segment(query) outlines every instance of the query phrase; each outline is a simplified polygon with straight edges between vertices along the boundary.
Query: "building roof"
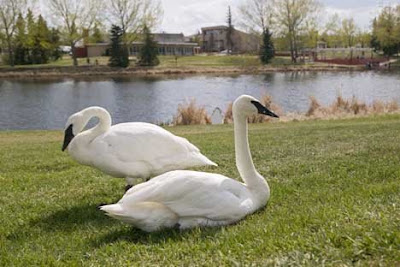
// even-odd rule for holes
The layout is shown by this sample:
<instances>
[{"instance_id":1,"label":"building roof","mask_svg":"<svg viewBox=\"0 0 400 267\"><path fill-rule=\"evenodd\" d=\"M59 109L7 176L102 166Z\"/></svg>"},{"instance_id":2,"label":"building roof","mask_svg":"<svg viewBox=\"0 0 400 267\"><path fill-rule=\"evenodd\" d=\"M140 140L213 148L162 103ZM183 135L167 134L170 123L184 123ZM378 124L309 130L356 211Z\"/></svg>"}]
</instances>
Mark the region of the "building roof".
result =
<instances>
[{"instance_id":1,"label":"building roof","mask_svg":"<svg viewBox=\"0 0 400 267\"><path fill-rule=\"evenodd\" d=\"M198 46L198 44L197 43L181 42L157 42L157 44L162 45L167 45L184 46ZM85 45L91 47L102 46L109 46L112 44L110 43L89 43ZM142 42L132 42L132 44L136 45L140 45L144 43Z\"/></svg>"},{"instance_id":2,"label":"building roof","mask_svg":"<svg viewBox=\"0 0 400 267\"><path fill-rule=\"evenodd\" d=\"M205 27L201 28L202 31L213 30L220 30L227 29L228 27L223 25L219 25L217 26Z\"/></svg>"}]
</instances>

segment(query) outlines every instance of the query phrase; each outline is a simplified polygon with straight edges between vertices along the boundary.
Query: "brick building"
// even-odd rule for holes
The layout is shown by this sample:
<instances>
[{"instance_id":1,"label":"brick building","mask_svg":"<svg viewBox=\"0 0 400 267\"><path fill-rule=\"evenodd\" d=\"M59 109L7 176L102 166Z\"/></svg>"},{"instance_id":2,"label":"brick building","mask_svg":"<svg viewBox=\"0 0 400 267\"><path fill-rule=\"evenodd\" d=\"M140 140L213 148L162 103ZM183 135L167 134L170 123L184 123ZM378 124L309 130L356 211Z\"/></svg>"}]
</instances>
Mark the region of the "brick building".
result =
<instances>
[{"instance_id":1,"label":"brick building","mask_svg":"<svg viewBox=\"0 0 400 267\"><path fill-rule=\"evenodd\" d=\"M206 27L202 28L202 52L220 52L228 49L228 26L214 26L212 27ZM251 34L246 33L235 29L233 29L231 38L232 40L232 53L245 53L258 52L260 44L260 40L258 36Z\"/></svg>"}]
</instances>

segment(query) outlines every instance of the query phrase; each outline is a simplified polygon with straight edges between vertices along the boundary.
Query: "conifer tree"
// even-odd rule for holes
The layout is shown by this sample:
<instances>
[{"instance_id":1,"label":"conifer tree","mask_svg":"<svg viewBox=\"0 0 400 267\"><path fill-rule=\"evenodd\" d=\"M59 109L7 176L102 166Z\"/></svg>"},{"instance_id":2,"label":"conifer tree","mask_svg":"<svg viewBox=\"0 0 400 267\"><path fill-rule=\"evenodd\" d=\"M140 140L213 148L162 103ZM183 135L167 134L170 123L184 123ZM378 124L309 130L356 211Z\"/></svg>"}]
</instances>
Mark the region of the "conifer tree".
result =
<instances>
[{"instance_id":1,"label":"conifer tree","mask_svg":"<svg viewBox=\"0 0 400 267\"><path fill-rule=\"evenodd\" d=\"M26 58L27 54L26 47L26 28L25 21L21 13L20 13L16 22L15 46L14 59L14 63L17 65L26 64Z\"/></svg>"},{"instance_id":2,"label":"conifer tree","mask_svg":"<svg viewBox=\"0 0 400 267\"><path fill-rule=\"evenodd\" d=\"M27 32L25 48L27 49L28 53L26 61L26 64L33 64L34 60L34 51L33 53L34 48L36 31L36 27L34 18L33 13L29 8L26 17L26 28Z\"/></svg>"},{"instance_id":3,"label":"conifer tree","mask_svg":"<svg viewBox=\"0 0 400 267\"><path fill-rule=\"evenodd\" d=\"M159 64L157 42L154 41L149 29L146 25L145 25L143 29L144 41L143 47L141 49L139 55L139 60L138 64L141 66L155 66Z\"/></svg>"},{"instance_id":4,"label":"conifer tree","mask_svg":"<svg viewBox=\"0 0 400 267\"><path fill-rule=\"evenodd\" d=\"M263 42L261 48L260 55L260 59L263 64L268 64L274 56L274 47L272 39L272 32L271 34L268 28L265 28L262 35L263 39Z\"/></svg>"},{"instance_id":5,"label":"conifer tree","mask_svg":"<svg viewBox=\"0 0 400 267\"><path fill-rule=\"evenodd\" d=\"M127 67L129 64L129 57L128 52L125 45L123 44L122 43L123 36L123 32L121 28L120 27L116 25L112 25L110 36L111 42L112 44L110 52L109 66L114 67Z\"/></svg>"},{"instance_id":6,"label":"conifer tree","mask_svg":"<svg viewBox=\"0 0 400 267\"><path fill-rule=\"evenodd\" d=\"M227 33L227 46L228 54L230 54L233 48L233 43L232 39L233 31L232 18L231 9L229 5L228 9L228 13L227 22L228 26Z\"/></svg>"},{"instance_id":7,"label":"conifer tree","mask_svg":"<svg viewBox=\"0 0 400 267\"><path fill-rule=\"evenodd\" d=\"M102 33L99 27L98 23L96 23L92 31L92 33L89 39L91 43L100 43L104 42L103 34Z\"/></svg>"},{"instance_id":8,"label":"conifer tree","mask_svg":"<svg viewBox=\"0 0 400 267\"><path fill-rule=\"evenodd\" d=\"M57 60L61 58L62 56L62 52L60 48L61 39L60 36L60 32L56 28L52 28L51 31L50 36L51 52L51 56L52 60Z\"/></svg>"}]
</instances>

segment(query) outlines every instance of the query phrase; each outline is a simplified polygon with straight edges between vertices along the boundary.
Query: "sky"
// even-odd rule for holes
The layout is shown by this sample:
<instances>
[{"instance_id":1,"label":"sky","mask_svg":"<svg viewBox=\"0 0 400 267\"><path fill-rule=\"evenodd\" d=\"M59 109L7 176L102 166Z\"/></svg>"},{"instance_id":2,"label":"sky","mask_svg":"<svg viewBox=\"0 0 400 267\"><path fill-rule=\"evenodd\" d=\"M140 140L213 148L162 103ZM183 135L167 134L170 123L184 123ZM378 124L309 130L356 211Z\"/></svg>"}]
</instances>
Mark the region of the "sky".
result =
<instances>
[{"instance_id":1,"label":"sky","mask_svg":"<svg viewBox=\"0 0 400 267\"><path fill-rule=\"evenodd\" d=\"M218 25L226 25L227 6L231 6L233 15L232 14L234 25L239 22L234 18L238 16L237 12L237 8L245 2L245 0L161 0L164 8L164 14L163 21L158 30L173 33L178 33L182 32L186 35L194 34L203 27ZM322 25L324 19L336 13L343 18L353 18L359 27L366 30L370 28L372 19L378 14L381 7L390 4L400 4L400 0L320 0L324 8L324 10L320 19Z\"/></svg>"}]
</instances>

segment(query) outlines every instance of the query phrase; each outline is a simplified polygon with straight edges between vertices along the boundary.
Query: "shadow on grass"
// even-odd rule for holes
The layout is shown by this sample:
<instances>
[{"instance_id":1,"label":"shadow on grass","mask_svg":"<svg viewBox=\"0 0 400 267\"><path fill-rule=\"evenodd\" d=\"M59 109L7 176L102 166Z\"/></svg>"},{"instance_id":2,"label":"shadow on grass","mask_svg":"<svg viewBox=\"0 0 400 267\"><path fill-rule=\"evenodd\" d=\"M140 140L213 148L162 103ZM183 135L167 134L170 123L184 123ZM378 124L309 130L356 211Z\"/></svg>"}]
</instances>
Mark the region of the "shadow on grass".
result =
<instances>
[{"instance_id":1,"label":"shadow on grass","mask_svg":"<svg viewBox=\"0 0 400 267\"><path fill-rule=\"evenodd\" d=\"M162 231L149 233L132 227L128 227L112 232L111 232L90 241L93 247L100 247L104 245L111 244L123 241L132 243L148 245L146 244L161 244L170 241L176 242L183 241L194 236L198 239L207 239L216 235L224 227L200 228L195 228L187 230L179 230L178 228L168 229Z\"/></svg>"},{"instance_id":2,"label":"shadow on grass","mask_svg":"<svg viewBox=\"0 0 400 267\"><path fill-rule=\"evenodd\" d=\"M102 227L106 225L111 225L112 221L102 212L98 209L98 205L92 204L84 204L76 206L70 207L63 210L56 211L50 215L36 219L30 222L30 225L34 227L39 227L51 231L73 231L73 230L83 226L98 227Z\"/></svg>"}]
</instances>

